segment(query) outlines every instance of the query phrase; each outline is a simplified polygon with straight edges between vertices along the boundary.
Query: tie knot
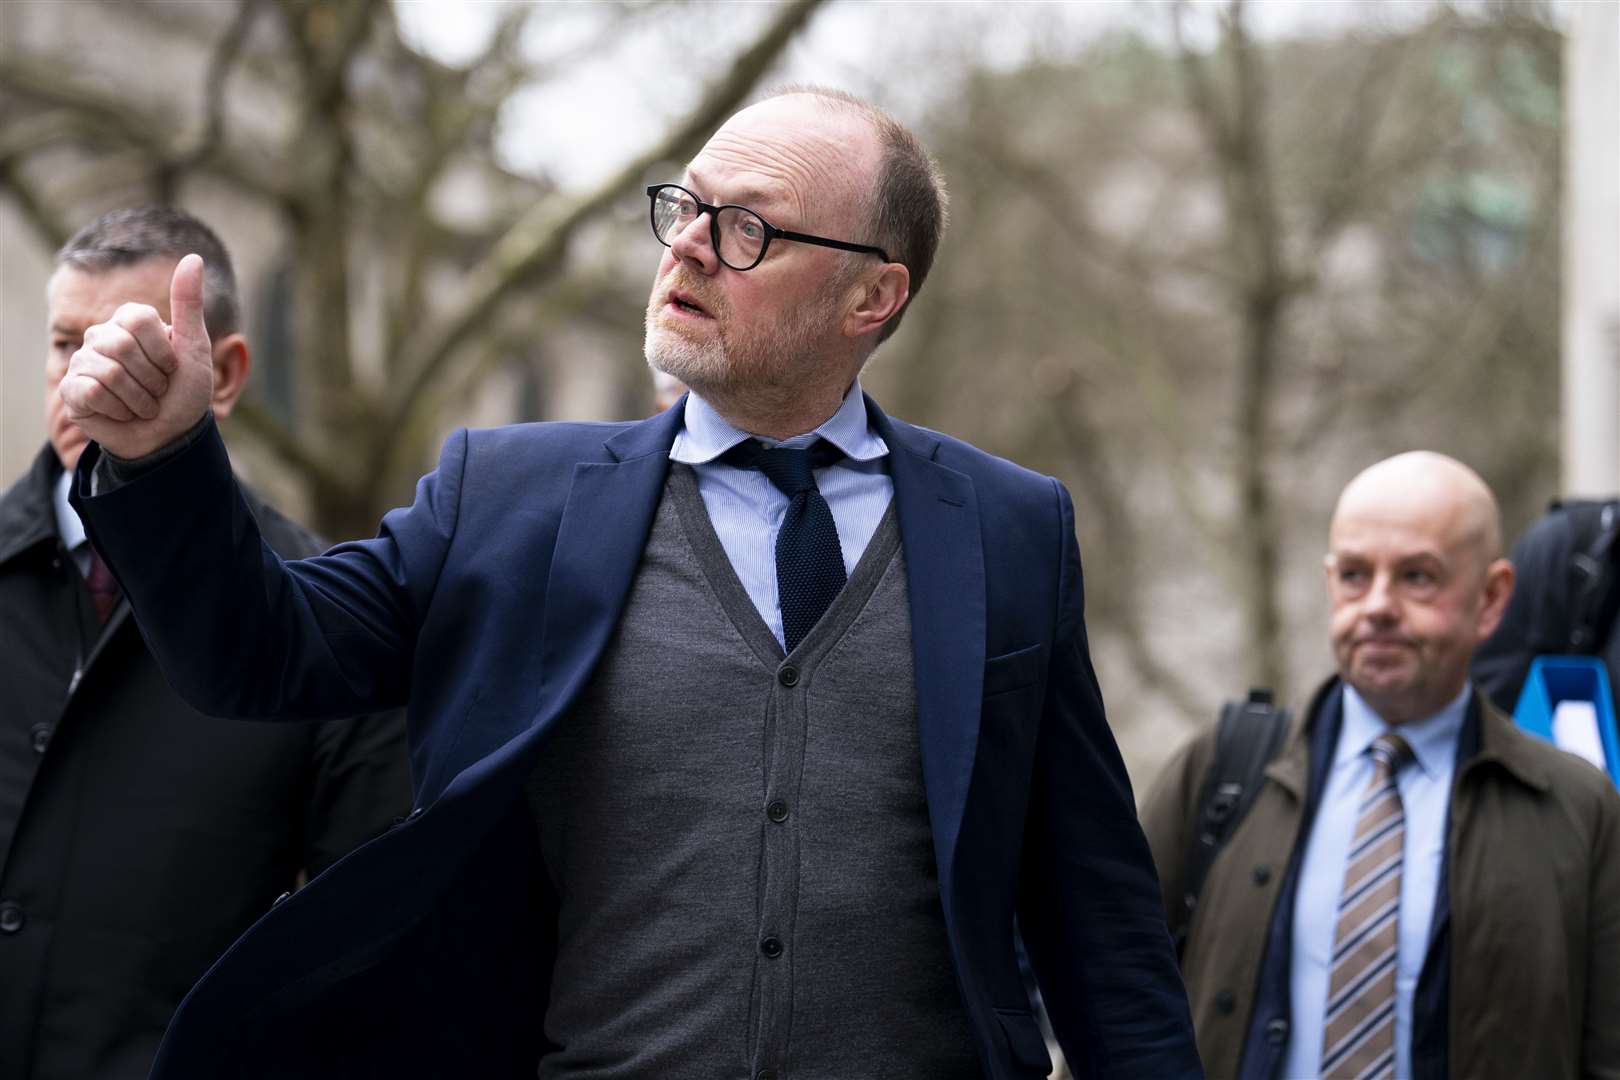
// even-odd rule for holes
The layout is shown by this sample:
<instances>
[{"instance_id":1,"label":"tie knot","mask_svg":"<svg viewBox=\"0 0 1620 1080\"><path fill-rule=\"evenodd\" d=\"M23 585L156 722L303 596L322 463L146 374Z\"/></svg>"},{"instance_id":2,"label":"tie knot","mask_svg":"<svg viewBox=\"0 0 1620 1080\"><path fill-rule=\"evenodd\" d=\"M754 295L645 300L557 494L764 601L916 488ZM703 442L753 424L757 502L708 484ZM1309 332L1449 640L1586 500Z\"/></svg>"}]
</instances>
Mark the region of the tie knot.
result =
<instances>
[{"instance_id":1,"label":"tie knot","mask_svg":"<svg viewBox=\"0 0 1620 1080\"><path fill-rule=\"evenodd\" d=\"M1375 763L1375 769L1379 776L1387 778L1396 774L1414 757L1411 747L1401 736L1392 732L1386 732L1375 739L1369 748Z\"/></svg>"},{"instance_id":2,"label":"tie knot","mask_svg":"<svg viewBox=\"0 0 1620 1080\"><path fill-rule=\"evenodd\" d=\"M727 451L720 460L737 467L761 471L781 492L790 498L807 491L818 490L812 470L833 464L845 455L832 444L819 439L809 447L801 448L780 447L768 448L753 439L748 439Z\"/></svg>"}]
</instances>

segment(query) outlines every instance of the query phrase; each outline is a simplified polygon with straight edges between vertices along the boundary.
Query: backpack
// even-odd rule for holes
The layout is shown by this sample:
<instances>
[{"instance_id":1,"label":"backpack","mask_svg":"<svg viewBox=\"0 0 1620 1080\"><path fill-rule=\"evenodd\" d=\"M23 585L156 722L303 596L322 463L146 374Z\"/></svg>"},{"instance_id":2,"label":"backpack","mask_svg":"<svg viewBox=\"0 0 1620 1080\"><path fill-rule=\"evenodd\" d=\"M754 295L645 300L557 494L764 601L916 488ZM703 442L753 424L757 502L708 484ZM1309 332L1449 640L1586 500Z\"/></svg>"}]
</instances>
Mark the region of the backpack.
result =
<instances>
[{"instance_id":1,"label":"backpack","mask_svg":"<svg viewBox=\"0 0 1620 1080\"><path fill-rule=\"evenodd\" d=\"M1477 649L1472 662L1473 681L1505 712L1514 713L1534 658L1546 655L1588 655L1600 657L1609 668L1611 683L1620 687L1620 637L1614 630L1620 618L1620 500L1556 500L1513 546L1512 559L1518 574L1512 597L1495 633Z\"/></svg>"},{"instance_id":2,"label":"backpack","mask_svg":"<svg viewBox=\"0 0 1620 1080\"><path fill-rule=\"evenodd\" d=\"M1568 513L1572 535L1572 553L1568 570L1570 585L1570 622L1566 650L1572 654L1599 654L1606 645L1620 611L1620 499L1605 502L1581 500L1553 504L1551 508Z\"/></svg>"},{"instance_id":3,"label":"backpack","mask_svg":"<svg viewBox=\"0 0 1620 1080\"><path fill-rule=\"evenodd\" d=\"M1176 955L1181 956L1201 890L1216 856L1248 811L1263 781L1263 771L1282 746L1292 714L1289 709L1276 707L1271 690L1252 687L1246 701L1223 703L1216 728L1214 758L1200 790L1194 836L1185 854L1183 909L1175 935Z\"/></svg>"}]
</instances>

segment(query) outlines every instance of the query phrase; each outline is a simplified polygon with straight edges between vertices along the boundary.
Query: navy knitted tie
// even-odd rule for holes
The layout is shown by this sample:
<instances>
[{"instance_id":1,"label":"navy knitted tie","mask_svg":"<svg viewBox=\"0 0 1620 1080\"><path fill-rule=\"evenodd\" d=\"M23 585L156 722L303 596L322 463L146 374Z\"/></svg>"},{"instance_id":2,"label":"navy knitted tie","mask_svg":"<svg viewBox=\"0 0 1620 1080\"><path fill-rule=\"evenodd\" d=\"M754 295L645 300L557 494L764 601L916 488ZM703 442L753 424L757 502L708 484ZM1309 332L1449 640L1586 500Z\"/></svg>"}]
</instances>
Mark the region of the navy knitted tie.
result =
<instances>
[{"instance_id":1,"label":"navy knitted tie","mask_svg":"<svg viewBox=\"0 0 1620 1080\"><path fill-rule=\"evenodd\" d=\"M729 450L721 460L738 467L759 470L790 500L776 543L776 569L786 651L791 653L824 613L846 581L840 543L830 508L817 487L812 471L842 459L843 453L823 439L807 448L767 448L751 438Z\"/></svg>"}]
</instances>

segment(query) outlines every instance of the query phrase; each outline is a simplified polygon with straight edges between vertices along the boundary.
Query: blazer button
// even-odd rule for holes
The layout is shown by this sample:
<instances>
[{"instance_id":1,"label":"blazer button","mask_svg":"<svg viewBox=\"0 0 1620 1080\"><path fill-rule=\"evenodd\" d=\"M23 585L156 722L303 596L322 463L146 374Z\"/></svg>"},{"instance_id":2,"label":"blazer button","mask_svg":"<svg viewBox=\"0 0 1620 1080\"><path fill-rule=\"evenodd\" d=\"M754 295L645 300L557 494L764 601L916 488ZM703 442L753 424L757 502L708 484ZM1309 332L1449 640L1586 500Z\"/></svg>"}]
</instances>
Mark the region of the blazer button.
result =
<instances>
[{"instance_id":1,"label":"blazer button","mask_svg":"<svg viewBox=\"0 0 1620 1080\"><path fill-rule=\"evenodd\" d=\"M773 800L767 805L766 812L769 820L775 823L782 823L789 817L789 810L786 802L782 800Z\"/></svg>"},{"instance_id":2,"label":"blazer button","mask_svg":"<svg viewBox=\"0 0 1620 1080\"><path fill-rule=\"evenodd\" d=\"M1286 1043L1289 1036L1290 1026L1287 1020L1279 1017L1273 1019L1266 1024L1264 1031L1264 1035L1268 1044L1274 1047L1280 1047Z\"/></svg>"},{"instance_id":3,"label":"blazer button","mask_svg":"<svg viewBox=\"0 0 1620 1080\"><path fill-rule=\"evenodd\" d=\"M13 902L0 903L0 932L10 935L18 933L23 927L26 921L24 910L21 906Z\"/></svg>"},{"instance_id":4,"label":"blazer button","mask_svg":"<svg viewBox=\"0 0 1620 1080\"><path fill-rule=\"evenodd\" d=\"M1271 880L1272 872L1269 865L1258 865L1253 868L1252 875L1253 881L1256 886L1264 886Z\"/></svg>"},{"instance_id":5,"label":"blazer button","mask_svg":"<svg viewBox=\"0 0 1620 1080\"><path fill-rule=\"evenodd\" d=\"M798 669L791 665L783 665L779 670L778 675L778 679L781 685L785 687L792 687L798 684L800 677L800 673Z\"/></svg>"},{"instance_id":6,"label":"blazer button","mask_svg":"<svg viewBox=\"0 0 1620 1080\"><path fill-rule=\"evenodd\" d=\"M53 732L53 726L48 723L37 723L31 727L29 732L30 746L36 754L43 754L46 750Z\"/></svg>"},{"instance_id":7,"label":"blazer button","mask_svg":"<svg viewBox=\"0 0 1620 1080\"><path fill-rule=\"evenodd\" d=\"M769 959L775 959L781 956L784 950L781 942L776 937L765 937L760 944L760 952Z\"/></svg>"},{"instance_id":8,"label":"blazer button","mask_svg":"<svg viewBox=\"0 0 1620 1080\"><path fill-rule=\"evenodd\" d=\"M1235 1010L1236 1000L1235 995L1230 989L1222 989L1215 996L1215 1006L1217 1011L1223 1014L1230 1014Z\"/></svg>"}]
</instances>

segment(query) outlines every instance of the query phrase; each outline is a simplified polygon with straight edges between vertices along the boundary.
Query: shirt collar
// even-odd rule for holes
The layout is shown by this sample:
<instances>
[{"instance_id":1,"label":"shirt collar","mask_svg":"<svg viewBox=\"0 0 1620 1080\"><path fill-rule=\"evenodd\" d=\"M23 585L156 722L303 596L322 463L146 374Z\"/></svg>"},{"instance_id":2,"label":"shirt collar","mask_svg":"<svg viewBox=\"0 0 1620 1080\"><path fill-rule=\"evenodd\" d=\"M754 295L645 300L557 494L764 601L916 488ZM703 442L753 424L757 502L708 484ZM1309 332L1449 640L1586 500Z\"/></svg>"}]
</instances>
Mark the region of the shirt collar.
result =
<instances>
[{"instance_id":1,"label":"shirt collar","mask_svg":"<svg viewBox=\"0 0 1620 1080\"><path fill-rule=\"evenodd\" d=\"M883 439L872 430L860 384L856 379L832 417L810 432L780 441L761 436L754 436L733 426L696 393L688 393L683 416L684 426L675 439L670 452L671 460L695 465L713 462L732 447L751 437L758 438L767 445L807 446L820 437L838 447L848 459L862 462L875 460L888 454L889 450Z\"/></svg>"},{"instance_id":2,"label":"shirt collar","mask_svg":"<svg viewBox=\"0 0 1620 1080\"><path fill-rule=\"evenodd\" d=\"M1441 776L1454 759L1458 737L1463 724L1473 688L1470 681L1454 699L1436 713L1423 719L1398 725L1388 725L1348 683L1343 686L1343 725L1334 764L1338 765L1362 755L1379 735L1392 731L1399 733L1412 749L1417 762L1429 778Z\"/></svg>"},{"instance_id":3,"label":"shirt collar","mask_svg":"<svg viewBox=\"0 0 1620 1080\"><path fill-rule=\"evenodd\" d=\"M73 552L88 539L82 523L69 502L69 496L74 475L73 470L64 470L58 477L53 490L53 504L58 534L67 551Z\"/></svg>"}]
</instances>

